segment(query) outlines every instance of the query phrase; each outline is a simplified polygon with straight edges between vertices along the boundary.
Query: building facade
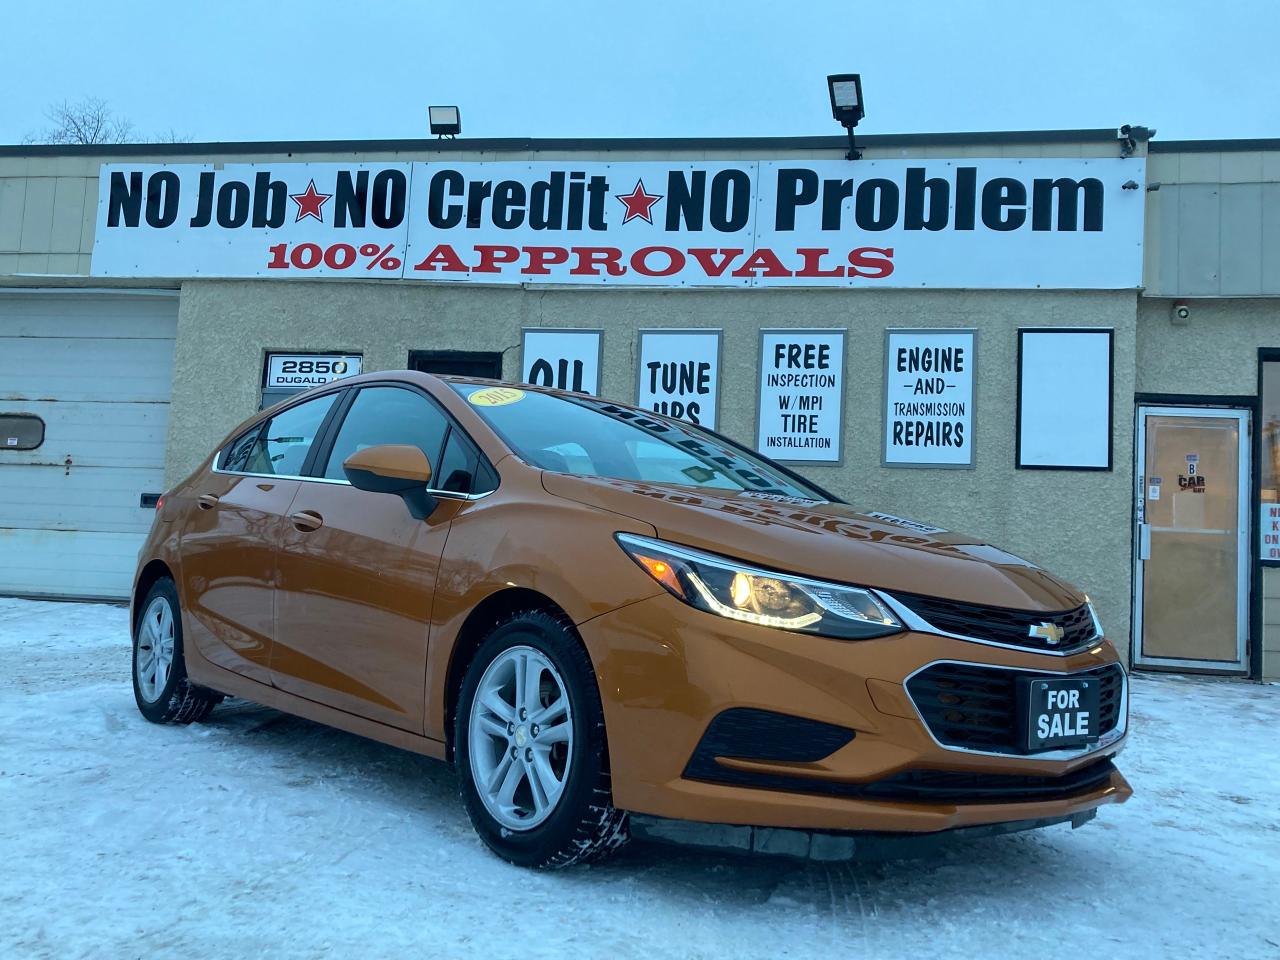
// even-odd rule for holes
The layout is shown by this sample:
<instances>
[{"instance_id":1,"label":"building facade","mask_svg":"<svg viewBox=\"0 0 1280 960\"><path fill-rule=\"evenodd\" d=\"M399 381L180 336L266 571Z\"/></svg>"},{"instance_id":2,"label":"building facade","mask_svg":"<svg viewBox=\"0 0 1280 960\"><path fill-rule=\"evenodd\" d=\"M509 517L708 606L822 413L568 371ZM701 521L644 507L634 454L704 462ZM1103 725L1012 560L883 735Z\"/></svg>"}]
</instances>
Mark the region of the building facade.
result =
<instances>
[{"instance_id":1,"label":"building facade","mask_svg":"<svg viewBox=\"0 0 1280 960\"><path fill-rule=\"evenodd\" d=\"M447 141L0 148L0 559L0 592L26 595L124 597L154 496L185 475L245 416L305 385L349 372L411 367L564 385L692 418L797 468L853 504L921 526L964 530L1056 572L1089 591L1108 631L1137 667L1280 676L1280 141L1149 143L1101 130L862 138L863 159L846 161L840 138L670 141Z\"/></svg>"}]
</instances>

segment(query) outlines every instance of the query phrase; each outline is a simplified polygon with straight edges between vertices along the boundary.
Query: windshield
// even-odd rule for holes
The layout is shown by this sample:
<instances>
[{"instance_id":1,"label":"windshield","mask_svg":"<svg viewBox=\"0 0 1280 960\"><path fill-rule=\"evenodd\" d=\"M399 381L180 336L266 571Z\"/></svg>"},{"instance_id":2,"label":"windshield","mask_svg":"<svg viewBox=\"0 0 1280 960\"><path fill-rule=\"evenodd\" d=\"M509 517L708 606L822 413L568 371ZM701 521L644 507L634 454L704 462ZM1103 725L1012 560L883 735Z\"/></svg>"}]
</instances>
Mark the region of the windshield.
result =
<instances>
[{"instance_id":1,"label":"windshield","mask_svg":"<svg viewBox=\"0 0 1280 960\"><path fill-rule=\"evenodd\" d=\"M778 465L699 427L588 397L568 397L515 388L455 383L449 384L522 460L541 469L560 473L756 493L828 501L831 497Z\"/></svg>"}]
</instances>

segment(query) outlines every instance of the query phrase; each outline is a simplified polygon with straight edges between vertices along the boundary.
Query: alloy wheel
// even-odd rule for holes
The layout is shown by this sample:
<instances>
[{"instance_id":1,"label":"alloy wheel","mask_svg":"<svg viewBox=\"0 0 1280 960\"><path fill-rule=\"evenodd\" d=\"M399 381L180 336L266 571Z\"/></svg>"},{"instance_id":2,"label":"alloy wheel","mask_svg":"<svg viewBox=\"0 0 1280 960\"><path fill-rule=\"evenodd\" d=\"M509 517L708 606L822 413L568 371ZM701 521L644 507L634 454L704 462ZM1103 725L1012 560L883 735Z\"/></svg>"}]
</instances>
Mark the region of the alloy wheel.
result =
<instances>
[{"instance_id":1,"label":"alloy wheel","mask_svg":"<svg viewBox=\"0 0 1280 960\"><path fill-rule=\"evenodd\" d=\"M554 812L568 779L573 753L573 731L571 706L563 678L547 656L530 646L516 646L503 651L486 669L478 685L470 712L468 745L471 774L479 797L490 814L506 829L528 831L545 821Z\"/></svg>"},{"instance_id":2,"label":"alloy wheel","mask_svg":"<svg viewBox=\"0 0 1280 960\"><path fill-rule=\"evenodd\" d=\"M158 700L167 683L173 666L175 638L173 611L166 597L158 596L153 599L144 612L139 625L135 663L136 676L142 697L152 704Z\"/></svg>"}]
</instances>

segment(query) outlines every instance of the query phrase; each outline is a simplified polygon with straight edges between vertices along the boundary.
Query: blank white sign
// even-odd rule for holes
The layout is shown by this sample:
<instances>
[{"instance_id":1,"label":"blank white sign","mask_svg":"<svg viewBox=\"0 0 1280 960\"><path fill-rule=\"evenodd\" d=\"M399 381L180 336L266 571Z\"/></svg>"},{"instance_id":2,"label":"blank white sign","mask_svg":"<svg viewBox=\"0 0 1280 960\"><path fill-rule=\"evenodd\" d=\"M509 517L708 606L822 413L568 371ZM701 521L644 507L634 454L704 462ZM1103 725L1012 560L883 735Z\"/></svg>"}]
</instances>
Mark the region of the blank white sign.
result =
<instances>
[{"instance_id":1,"label":"blank white sign","mask_svg":"<svg viewBox=\"0 0 1280 960\"><path fill-rule=\"evenodd\" d=\"M1111 356L1112 330L1021 330L1020 335L1019 451L1017 466L1098 469L1111 469Z\"/></svg>"}]
</instances>

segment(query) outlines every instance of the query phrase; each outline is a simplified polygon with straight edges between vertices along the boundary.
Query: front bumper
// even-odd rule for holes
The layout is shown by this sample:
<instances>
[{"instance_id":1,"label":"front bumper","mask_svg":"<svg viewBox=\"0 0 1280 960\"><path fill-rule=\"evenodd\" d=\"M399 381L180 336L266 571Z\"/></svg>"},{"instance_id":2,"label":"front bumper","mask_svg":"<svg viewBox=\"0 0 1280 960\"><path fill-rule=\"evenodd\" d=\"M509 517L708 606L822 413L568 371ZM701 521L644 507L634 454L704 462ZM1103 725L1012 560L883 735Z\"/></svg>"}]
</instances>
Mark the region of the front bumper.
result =
<instances>
[{"instance_id":1,"label":"front bumper","mask_svg":"<svg viewBox=\"0 0 1280 960\"><path fill-rule=\"evenodd\" d=\"M670 843L719 851L771 855L819 861L903 859L936 855L940 849L940 842L963 841L1010 834L1067 823L1075 830L1096 816L1096 810L1088 810L1074 815L1021 821L1005 821L974 826L960 827L932 833L836 832L713 824L632 814L630 821L631 837L659 843Z\"/></svg>"},{"instance_id":2,"label":"front bumper","mask_svg":"<svg viewBox=\"0 0 1280 960\"><path fill-rule=\"evenodd\" d=\"M694 610L665 595L634 603L578 626L597 669L608 734L614 801L620 808L660 817L717 824L827 831L932 832L986 824L1070 819L1106 803L1123 802L1133 791L1118 772L1083 780L1079 790L990 802L938 795L941 799L875 797L858 786L914 776L926 771L1012 778L1065 778L1116 754L1122 745L1127 718L1122 713L1115 737L1085 751L1034 756L982 753L945 746L930 734L903 683L931 663L949 661L1058 673L1097 669L1118 660L1106 642L1071 657L1055 657L921 633L852 642L789 633L726 620ZM724 711L738 708L790 715L853 731L853 739L818 759L729 760L720 765L738 775L731 784L691 778L688 766L711 722Z\"/></svg>"}]
</instances>

